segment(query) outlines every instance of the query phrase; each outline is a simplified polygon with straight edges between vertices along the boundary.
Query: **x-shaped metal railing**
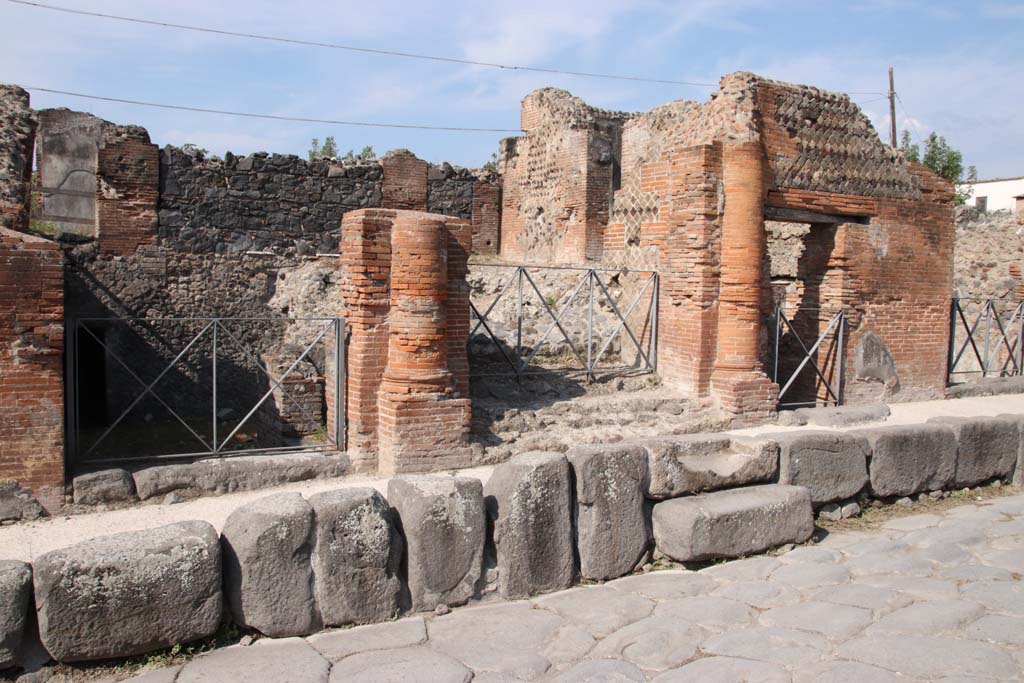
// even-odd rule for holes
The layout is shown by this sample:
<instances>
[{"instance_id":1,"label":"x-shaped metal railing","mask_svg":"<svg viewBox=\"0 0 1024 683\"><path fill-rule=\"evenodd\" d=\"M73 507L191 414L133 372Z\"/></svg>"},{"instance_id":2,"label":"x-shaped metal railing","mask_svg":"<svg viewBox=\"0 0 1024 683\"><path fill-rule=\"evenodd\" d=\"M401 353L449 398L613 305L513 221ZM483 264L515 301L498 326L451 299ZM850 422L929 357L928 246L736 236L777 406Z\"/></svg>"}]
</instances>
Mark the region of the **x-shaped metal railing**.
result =
<instances>
[{"instance_id":1,"label":"x-shaped metal railing","mask_svg":"<svg viewBox=\"0 0 1024 683\"><path fill-rule=\"evenodd\" d=\"M514 268L513 274L483 312L470 302L472 316L475 321L470 334L470 340L482 329L518 379L525 375L551 370L531 370L530 366L556 329L579 365L576 369L584 371L588 380L593 379L598 371L621 370L626 368L599 368L600 363L619 334L624 331L635 348L643 370L655 371L656 364L658 276L654 271L633 271L647 276L640 290L623 311L617 304L601 274L605 272L621 273L623 271L549 266L507 266L495 264L479 264L486 267ZM580 271L581 276L562 306L556 310L537 284L530 270ZM516 294L516 324L515 345L507 344L494 333L488 318L514 286ZM550 322L541 337L529 347L524 346L523 326L524 322L524 306L532 291ZM586 286L588 292L581 299L586 306L585 348L581 350L564 325L565 318L578 304L578 296ZM616 321L614 329L606 336L595 329L594 312L600 298L601 292ZM651 326L638 337L629 322L630 317L644 299L649 291L650 295L646 320ZM646 345L640 342L644 336L648 337ZM595 334L600 343L595 345Z\"/></svg>"},{"instance_id":2,"label":"x-shaped metal railing","mask_svg":"<svg viewBox=\"0 0 1024 683\"><path fill-rule=\"evenodd\" d=\"M78 400L79 376L76 357L71 377L75 396L73 451L82 459L89 459L146 396L155 400L202 445L204 450L173 455L174 457L223 454L240 431L276 392L302 415L303 419L313 425L325 444L338 448L344 441L343 381L345 366L344 354L345 320L338 318L267 319L263 318L148 318L81 318L74 321L73 355L77 355L79 335L84 332L129 376L141 386L142 390L84 452L79 452L77 405ZM133 322L150 330L156 324L168 322L183 323L200 322L203 326L162 369L153 380L147 382L108 344L91 327L96 324L127 323ZM184 417L155 392L155 387L202 341L208 337L210 341L211 400L212 410L209 440L200 435ZM267 378L270 387L226 436L220 438L218 420L218 357L228 345ZM304 404L285 388L284 382L330 332L334 333L335 426L333 438L324 427L322 416L311 416ZM284 371L275 377L265 365L227 325L231 322L253 323L257 321L280 323L298 321L320 324L314 337ZM246 452L283 449L279 448L247 448ZM117 461L135 459L130 457L117 457ZM139 459L153 457L142 455Z\"/></svg>"},{"instance_id":3,"label":"x-shaped metal railing","mask_svg":"<svg viewBox=\"0 0 1024 683\"><path fill-rule=\"evenodd\" d=\"M983 377L994 376L1016 376L1024 373L1024 302L995 299L966 299L954 298L951 303L948 366L948 381L952 381L954 375L979 374ZM973 321L969 321L971 313L965 310L965 302L969 309L971 303L981 304L980 308L973 312ZM978 365L974 368L965 368L967 359L973 359ZM957 338L959 332L967 333L961 344ZM965 355L969 347L972 355Z\"/></svg>"},{"instance_id":4,"label":"x-shaped metal railing","mask_svg":"<svg viewBox=\"0 0 1024 683\"><path fill-rule=\"evenodd\" d=\"M820 403L838 405L842 402L842 393L845 323L845 311L840 311L832 315L826 327L817 337L814 343L808 348L793 323L780 305L776 310L776 329L773 372L773 382L780 384L780 345L782 335L788 332L799 348L801 359L799 363L780 388L778 399L780 407L814 406L819 403L816 396L815 401L784 402L783 398L792 387L806 367L810 364L826 392ZM825 354L826 362L819 365L818 350L829 337L835 338L836 346ZM836 364L834 380L830 379L825 372L828 359L834 356ZM802 309L802 311L820 318L820 312L816 310Z\"/></svg>"}]
</instances>

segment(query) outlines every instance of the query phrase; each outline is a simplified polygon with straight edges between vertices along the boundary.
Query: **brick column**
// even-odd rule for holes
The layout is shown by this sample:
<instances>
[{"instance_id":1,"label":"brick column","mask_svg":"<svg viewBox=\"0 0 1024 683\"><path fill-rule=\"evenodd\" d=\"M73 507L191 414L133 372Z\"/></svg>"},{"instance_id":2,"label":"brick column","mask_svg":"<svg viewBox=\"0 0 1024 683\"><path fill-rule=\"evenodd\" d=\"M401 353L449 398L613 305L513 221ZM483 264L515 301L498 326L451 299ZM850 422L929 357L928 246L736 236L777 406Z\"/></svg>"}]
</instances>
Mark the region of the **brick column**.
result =
<instances>
[{"instance_id":1,"label":"brick column","mask_svg":"<svg viewBox=\"0 0 1024 683\"><path fill-rule=\"evenodd\" d=\"M501 216L501 201L502 187L500 182L494 182L479 180L473 183L472 192L472 235L473 253L494 255L498 253Z\"/></svg>"},{"instance_id":2,"label":"brick column","mask_svg":"<svg viewBox=\"0 0 1024 683\"><path fill-rule=\"evenodd\" d=\"M340 245L340 289L344 313L350 336L347 349L346 388L347 393L348 453L357 469L371 469L376 463L378 417L377 412L377 394L387 359L389 302L390 298L389 280L391 264L391 228L396 212L382 209L365 209L345 213L342 221ZM333 431L333 409L329 413L328 427Z\"/></svg>"},{"instance_id":3,"label":"brick column","mask_svg":"<svg viewBox=\"0 0 1024 683\"><path fill-rule=\"evenodd\" d=\"M448 366L449 340L448 315L449 279L448 252L450 240L446 217L405 211L397 213L391 236L392 260L388 356L379 394L379 469L382 474L436 470L467 466L470 460L467 439L470 415L470 399L459 397L455 378ZM466 222L458 222L465 233Z\"/></svg>"},{"instance_id":4,"label":"brick column","mask_svg":"<svg viewBox=\"0 0 1024 683\"><path fill-rule=\"evenodd\" d=\"M762 262L765 245L764 224L765 164L760 144L755 142L728 143L723 146L723 182L725 197L725 207L722 219L719 304L716 360L712 374L712 391L726 411L752 419L764 417L774 412L777 388L762 371L759 354L759 339L761 326Z\"/></svg>"},{"instance_id":5,"label":"brick column","mask_svg":"<svg viewBox=\"0 0 1024 683\"><path fill-rule=\"evenodd\" d=\"M0 228L0 479L15 479L22 487L30 489L44 506L51 510L63 504L64 469L63 312L63 259L57 244L47 240Z\"/></svg>"}]
</instances>

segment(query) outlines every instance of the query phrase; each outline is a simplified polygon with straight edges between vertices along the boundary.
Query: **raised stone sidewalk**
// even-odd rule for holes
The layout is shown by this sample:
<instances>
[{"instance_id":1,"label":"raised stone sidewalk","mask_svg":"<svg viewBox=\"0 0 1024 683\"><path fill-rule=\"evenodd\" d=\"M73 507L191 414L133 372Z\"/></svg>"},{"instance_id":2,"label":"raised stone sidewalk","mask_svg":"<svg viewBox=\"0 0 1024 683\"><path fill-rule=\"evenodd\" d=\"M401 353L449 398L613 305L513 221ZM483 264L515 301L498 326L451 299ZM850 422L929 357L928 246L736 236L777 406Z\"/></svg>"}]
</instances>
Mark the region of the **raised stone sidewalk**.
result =
<instances>
[{"instance_id":1,"label":"raised stone sidewalk","mask_svg":"<svg viewBox=\"0 0 1024 683\"><path fill-rule=\"evenodd\" d=\"M457 609L444 616L417 616L382 624L320 633L307 638L263 639L250 646L232 646L198 657L182 667L151 670L131 679L140 683L218 681L362 682L413 681L476 683L523 681L791 682L836 681L883 683L1024 681L1024 494L956 507L940 514L920 514L889 520L880 530L836 532L815 546L802 546L778 556L763 556L718 564L699 571L657 571L526 600Z\"/></svg>"}]
</instances>

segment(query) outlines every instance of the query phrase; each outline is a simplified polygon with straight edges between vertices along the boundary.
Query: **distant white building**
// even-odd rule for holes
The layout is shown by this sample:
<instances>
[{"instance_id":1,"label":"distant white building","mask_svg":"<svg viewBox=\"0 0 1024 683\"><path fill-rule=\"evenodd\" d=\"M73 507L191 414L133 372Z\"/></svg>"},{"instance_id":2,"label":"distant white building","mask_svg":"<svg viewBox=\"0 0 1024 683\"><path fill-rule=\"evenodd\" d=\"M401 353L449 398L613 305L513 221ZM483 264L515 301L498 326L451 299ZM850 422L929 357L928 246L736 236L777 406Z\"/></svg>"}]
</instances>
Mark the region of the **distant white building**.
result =
<instances>
[{"instance_id":1,"label":"distant white building","mask_svg":"<svg viewBox=\"0 0 1024 683\"><path fill-rule=\"evenodd\" d=\"M967 205L972 205L984 211L1015 211L1018 197L1024 196L1024 175L1019 177L999 178L977 181L961 185L961 189L971 188L972 192L967 201Z\"/></svg>"}]
</instances>

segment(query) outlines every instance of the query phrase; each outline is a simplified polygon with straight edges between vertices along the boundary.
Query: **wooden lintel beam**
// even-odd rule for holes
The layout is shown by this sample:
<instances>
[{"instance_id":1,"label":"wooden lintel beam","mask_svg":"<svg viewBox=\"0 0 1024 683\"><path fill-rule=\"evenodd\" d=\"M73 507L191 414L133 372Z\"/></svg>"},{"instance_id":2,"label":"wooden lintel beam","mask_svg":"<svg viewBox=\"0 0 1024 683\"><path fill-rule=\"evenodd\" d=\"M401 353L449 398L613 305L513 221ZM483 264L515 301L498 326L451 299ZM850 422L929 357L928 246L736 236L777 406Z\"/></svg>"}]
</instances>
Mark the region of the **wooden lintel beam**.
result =
<instances>
[{"instance_id":1,"label":"wooden lintel beam","mask_svg":"<svg viewBox=\"0 0 1024 683\"><path fill-rule=\"evenodd\" d=\"M802 209L765 206L765 218L772 221L820 224L840 224L844 223L863 224L869 224L870 217L862 215L846 215L823 213Z\"/></svg>"}]
</instances>

